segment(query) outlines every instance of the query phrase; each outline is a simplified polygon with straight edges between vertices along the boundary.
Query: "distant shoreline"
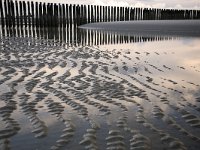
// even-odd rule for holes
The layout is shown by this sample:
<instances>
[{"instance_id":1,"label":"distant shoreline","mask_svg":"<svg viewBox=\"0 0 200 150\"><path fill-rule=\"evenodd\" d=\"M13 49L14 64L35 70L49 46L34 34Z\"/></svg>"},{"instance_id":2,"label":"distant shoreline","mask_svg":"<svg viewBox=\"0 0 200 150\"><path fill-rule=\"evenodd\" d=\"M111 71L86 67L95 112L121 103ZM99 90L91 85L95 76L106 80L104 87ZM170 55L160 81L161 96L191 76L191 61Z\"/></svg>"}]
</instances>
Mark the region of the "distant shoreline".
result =
<instances>
[{"instance_id":1,"label":"distant shoreline","mask_svg":"<svg viewBox=\"0 0 200 150\"><path fill-rule=\"evenodd\" d=\"M154 35L179 36L183 36L200 37L200 20L140 20L138 21L124 21L110 22L92 23L79 26L79 28L84 29L102 30L107 31L111 31L123 34L144 35Z\"/></svg>"}]
</instances>

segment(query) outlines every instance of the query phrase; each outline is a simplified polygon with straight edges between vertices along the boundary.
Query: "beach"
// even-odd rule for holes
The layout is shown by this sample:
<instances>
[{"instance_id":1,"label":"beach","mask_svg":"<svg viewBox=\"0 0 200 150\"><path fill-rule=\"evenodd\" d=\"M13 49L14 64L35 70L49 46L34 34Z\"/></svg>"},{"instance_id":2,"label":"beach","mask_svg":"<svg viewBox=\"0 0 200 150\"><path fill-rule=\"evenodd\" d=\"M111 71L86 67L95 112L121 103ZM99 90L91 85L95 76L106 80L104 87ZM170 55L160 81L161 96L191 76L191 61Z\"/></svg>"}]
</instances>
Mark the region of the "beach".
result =
<instances>
[{"instance_id":1,"label":"beach","mask_svg":"<svg viewBox=\"0 0 200 150\"><path fill-rule=\"evenodd\" d=\"M55 40L42 37L20 36L9 36L1 35L0 46L0 149L5 150L50 150L81 150L85 149L92 150L112 150L116 149L123 150L159 150L163 149L176 150L199 150L200 134L200 59L200 34L199 21L147 21L104 23L87 24L80 27L82 32L87 31L86 37L75 35L83 39L74 40L80 44L59 43ZM131 40L133 36L138 36L138 40ZM93 40L82 44L87 39ZM113 39L109 42L98 42ZM104 36L105 31L110 32Z\"/></svg>"}]
</instances>

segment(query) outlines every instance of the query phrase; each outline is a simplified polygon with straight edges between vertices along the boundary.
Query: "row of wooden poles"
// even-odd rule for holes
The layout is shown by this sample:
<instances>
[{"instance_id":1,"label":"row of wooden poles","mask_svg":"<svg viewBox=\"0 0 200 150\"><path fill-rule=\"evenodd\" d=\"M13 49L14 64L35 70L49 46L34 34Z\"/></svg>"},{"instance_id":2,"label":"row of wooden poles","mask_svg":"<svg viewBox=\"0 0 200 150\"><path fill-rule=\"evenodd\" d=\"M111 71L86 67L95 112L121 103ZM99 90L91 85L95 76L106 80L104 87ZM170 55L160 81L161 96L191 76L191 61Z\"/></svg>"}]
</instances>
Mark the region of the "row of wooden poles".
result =
<instances>
[{"instance_id":1,"label":"row of wooden poles","mask_svg":"<svg viewBox=\"0 0 200 150\"><path fill-rule=\"evenodd\" d=\"M0 0L0 19L2 27L16 27L23 26L28 27L26 26L47 27L56 27L60 26L67 27L73 24L77 26L88 23L99 22L119 21L142 20L155 20L178 19L200 19L200 10L188 10L166 9L144 8L121 7L109 6L85 5L80 5L49 3L38 2L28 1Z\"/></svg>"},{"instance_id":2,"label":"row of wooden poles","mask_svg":"<svg viewBox=\"0 0 200 150\"><path fill-rule=\"evenodd\" d=\"M77 28L73 28L73 32L70 28L40 28L32 28L27 27L26 29L22 28L14 28L10 29L6 27L2 30L0 30L0 35L1 39L11 37L28 38L31 42L32 43L37 42L35 41L40 42L48 44L72 46L85 46L100 45L117 44L132 43L145 42L156 41L171 40L179 38L177 37L160 36L152 35L147 36L133 35L135 36L129 35L124 35L114 32L95 30L85 30Z\"/></svg>"}]
</instances>

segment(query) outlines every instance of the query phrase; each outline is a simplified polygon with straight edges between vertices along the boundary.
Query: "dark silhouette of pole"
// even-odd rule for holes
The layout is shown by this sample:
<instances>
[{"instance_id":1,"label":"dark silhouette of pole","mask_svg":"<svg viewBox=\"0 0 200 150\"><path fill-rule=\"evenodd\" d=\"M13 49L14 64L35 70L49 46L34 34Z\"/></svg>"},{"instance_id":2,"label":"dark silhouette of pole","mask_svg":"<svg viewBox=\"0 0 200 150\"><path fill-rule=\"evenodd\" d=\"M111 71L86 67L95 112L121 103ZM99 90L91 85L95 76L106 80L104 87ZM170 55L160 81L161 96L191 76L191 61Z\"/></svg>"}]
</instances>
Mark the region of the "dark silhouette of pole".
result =
<instances>
[{"instance_id":1,"label":"dark silhouette of pole","mask_svg":"<svg viewBox=\"0 0 200 150\"><path fill-rule=\"evenodd\" d=\"M96 14L97 18L96 22L99 22L99 5L95 6L97 7L97 13Z\"/></svg>"},{"instance_id":2,"label":"dark silhouette of pole","mask_svg":"<svg viewBox=\"0 0 200 150\"><path fill-rule=\"evenodd\" d=\"M31 15L31 11L30 2L28 0L27 4L28 8L28 17L27 15L28 21L28 26L31 26L31 17L30 19Z\"/></svg>"},{"instance_id":3,"label":"dark silhouette of pole","mask_svg":"<svg viewBox=\"0 0 200 150\"><path fill-rule=\"evenodd\" d=\"M36 17L35 16L36 19L36 27L39 27L39 15L38 2L36 2L35 5L36 10L35 11L36 15L35 13Z\"/></svg>"},{"instance_id":4,"label":"dark silhouette of pole","mask_svg":"<svg viewBox=\"0 0 200 150\"><path fill-rule=\"evenodd\" d=\"M40 27L43 27L43 22L44 22L43 18L42 9L42 2L40 2L39 5L39 17L40 23Z\"/></svg>"},{"instance_id":5,"label":"dark silhouette of pole","mask_svg":"<svg viewBox=\"0 0 200 150\"><path fill-rule=\"evenodd\" d=\"M94 9L92 4L91 6L91 23L95 22L94 21Z\"/></svg>"},{"instance_id":6,"label":"dark silhouette of pole","mask_svg":"<svg viewBox=\"0 0 200 150\"><path fill-rule=\"evenodd\" d=\"M3 4L1 0L0 3L0 10L1 24L3 29L5 26L5 17L3 11Z\"/></svg>"},{"instance_id":7,"label":"dark silhouette of pole","mask_svg":"<svg viewBox=\"0 0 200 150\"><path fill-rule=\"evenodd\" d=\"M69 24L72 28L72 5L70 3L69 8Z\"/></svg>"},{"instance_id":8,"label":"dark silhouette of pole","mask_svg":"<svg viewBox=\"0 0 200 150\"><path fill-rule=\"evenodd\" d=\"M88 23L87 22L87 8L85 4L83 10L84 8L84 24Z\"/></svg>"},{"instance_id":9,"label":"dark silhouette of pole","mask_svg":"<svg viewBox=\"0 0 200 150\"><path fill-rule=\"evenodd\" d=\"M34 4L35 3L31 2L31 12L32 24L33 28L35 25L35 17Z\"/></svg>"},{"instance_id":10,"label":"dark silhouette of pole","mask_svg":"<svg viewBox=\"0 0 200 150\"><path fill-rule=\"evenodd\" d=\"M77 26L81 25L80 24L80 6L78 5L76 6L77 18Z\"/></svg>"},{"instance_id":11,"label":"dark silhouette of pole","mask_svg":"<svg viewBox=\"0 0 200 150\"><path fill-rule=\"evenodd\" d=\"M90 18L91 20L91 12L90 8L91 8L89 4L87 10L88 10L88 14L87 23L90 23L91 22Z\"/></svg>"},{"instance_id":12,"label":"dark silhouette of pole","mask_svg":"<svg viewBox=\"0 0 200 150\"><path fill-rule=\"evenodd\" d=\"M102 6L100 6L100 9L99 16L100 14L99 19L100 17L100 22L102 22Z\"/></svg>"},{"instance_id":13,"label":"dark silhouette of pole","mask_svg":"<svg viewBox=\"0 0 200 150\"><path fill-rule=\"evenodd\" d=\"M22 3L23 2L19 1L19 6L20 16L19 14L20 18L20 26L23 27L23 16Z\"/></svg>"},{"instance_id":14,"label":"dark silhouette of pole","mask_svg":"<svg viewBox=\"0 0 200 150\"><path fill-rule=\"evenodd\" d=\"M66 19L67 29L69 26L69 7L67 3L66 5Z\"/></svg>"},{"instance_id":15,"label":"dark silhouette of pole","mask_svg":"<svg viewBox=\"0 0 200 150\"><path fill-rule=\"evenodd\" d=\"M62 17L63 22L63 26L65 29L66 25L66 9L64 4L62 4L62 9L63 19Z\"/></svg>"},{"instance_id":16,"label":"dark silhouette of pole","mask_svg":"<svg viewBox=\"0 0 200 150\"><path fill-rule=\"evenodd\" d=\"M43 26L46 27L48 26L47 22L48 22L47 12L47 8L45 3L43 3Z\"/></svg>"},{"instance_id":17,"label":"dark silhouette of pole","mask_svg":"<svg viewBox=\"0 0 200 150\"><path fill-rule=\"evenodd\" d=\"M72 9L73 7L73 23L76 27L77 23L77 21L76 18L77 20L76 16L77 18L76 13L76 5L73 5Z\"/></svg>"},{"instance_id":18,"label":"dark silhouette of pole","mask_svg":"<svg viewBox=\"0 0 200 150\"><path fill-rule=\"evenodd\" d=\"M109 7L105 6L105 20L103 21L107 22L108 21L107 8Z\"/></svg>"},{"instance_id":19,"label":"dark silhouette of pole","mask_svg":"<svg viewBox=\"0 0 200 150\"><path fill-rule=\"evenodd\" d=\"M117 7L117 11L116 16L117 14L116 19L117 21L121 21L120 20L119 17L120 19L119 13L120 15L119 9L120 11L119 7Z\"/></svg>"}]
</instances>

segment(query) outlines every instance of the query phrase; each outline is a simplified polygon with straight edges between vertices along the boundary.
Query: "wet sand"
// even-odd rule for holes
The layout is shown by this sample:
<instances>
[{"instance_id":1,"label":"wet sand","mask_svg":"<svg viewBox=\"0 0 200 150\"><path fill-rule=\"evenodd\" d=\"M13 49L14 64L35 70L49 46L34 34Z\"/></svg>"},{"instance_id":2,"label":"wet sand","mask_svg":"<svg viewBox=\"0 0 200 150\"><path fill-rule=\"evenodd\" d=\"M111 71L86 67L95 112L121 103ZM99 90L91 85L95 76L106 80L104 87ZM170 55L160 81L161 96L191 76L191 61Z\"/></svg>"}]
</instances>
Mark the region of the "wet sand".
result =
<instances>
[{"instance_id":1,"label":"wet sand","mask_svg":"<svg viewBox=\"0 0 200 150\"><path fill-rule=\"evenodd\" d=\"M26 38L3 37L0 42L0 116L1 120L0 125L0 149L5 150L9 149L16 150L33 150L37 149L47 150L70 149L75 150L90 149L122 149L159 150L163 149L176 150L198 150L200 147L200 81L199 77L200 73L199 48L200 39L190 38L181 38L173 41L159 41L128 44L68 47L44 39Z\"/></svg>"}]
</instances>

